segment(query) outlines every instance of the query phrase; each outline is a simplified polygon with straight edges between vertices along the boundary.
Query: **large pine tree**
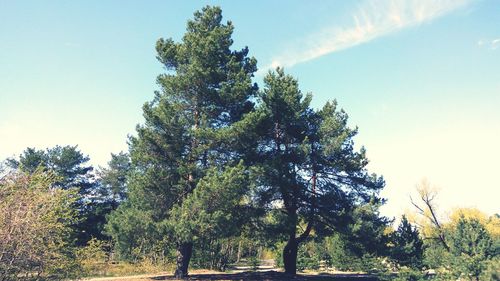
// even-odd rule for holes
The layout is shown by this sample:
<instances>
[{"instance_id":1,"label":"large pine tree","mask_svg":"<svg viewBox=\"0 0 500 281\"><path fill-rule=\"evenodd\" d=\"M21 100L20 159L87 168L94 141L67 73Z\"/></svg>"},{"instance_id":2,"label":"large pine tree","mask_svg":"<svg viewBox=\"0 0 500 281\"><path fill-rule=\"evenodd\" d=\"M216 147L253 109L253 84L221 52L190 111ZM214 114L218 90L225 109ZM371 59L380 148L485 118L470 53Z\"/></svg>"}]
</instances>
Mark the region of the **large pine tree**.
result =
<instances>
[{"instance_id":1,"label":"large pine tree","mask_svg":"<svg viewBox=\"0 0 500 281\"><path fill-rule=\"evenodd\" d=\"M177 252L177 268L175 274L178 278L186 276L196 233L187 220L192 220L199 223L215 216L199 213L205 217L196 220L197 213L185 214L191 210L182 205L187 204L199 212L198 207L204 206L195 200L207 200L203 191L194 192L199 187L223 192L220 187L215 186L220 178L225 188L241 188L241 183L245 179L232 179L227 177L234 175L234 170L226 170L226 166L239 163L238 153L230 150L225 145L226 151L220 151L221 147L229 127L253 109L252 98L256 95L257 87L251 80L256 68L256 60L248 56L248 49L231 50L233 26L231 22L223 23L220 8L207 6L194 14L194 19L188 22L186 32L180 43L170 39L159 39L156 46L157 57L166 69L166 73L159 76L157 81L161 89L155 96L154 100L143 107L145 123L137 127L137 137L130 138L130 152L132 167L129 183L129 202L121 206L110 222L116 240L120 237L120 214L126 214L126 208L148 214L154 224L160 226L176 244ZM215 204L202 211L212 214L216 205L227 210L227 204ZM234 137L233 133L226 137Z\"/></svg>"}]
</instances>

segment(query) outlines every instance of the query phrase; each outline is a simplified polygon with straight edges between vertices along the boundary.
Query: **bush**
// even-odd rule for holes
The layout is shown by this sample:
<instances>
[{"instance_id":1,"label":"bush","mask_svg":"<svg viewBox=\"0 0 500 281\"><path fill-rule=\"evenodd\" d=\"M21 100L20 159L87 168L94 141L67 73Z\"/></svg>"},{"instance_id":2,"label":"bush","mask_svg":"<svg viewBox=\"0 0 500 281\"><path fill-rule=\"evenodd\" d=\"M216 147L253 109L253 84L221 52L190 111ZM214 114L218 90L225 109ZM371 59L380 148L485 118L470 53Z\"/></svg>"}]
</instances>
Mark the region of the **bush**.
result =
<instances>
[{"instance_id":1,"label":"bush","mask_svg":"<svg viewBox=\"0 0 500 281\"><path fill-rule=\"evenodd\" d=\"M77 251L77 258L80 265L83 276L97 276L106 275L106 271L109 265L108 263L109 259L109 252L105 249L109 249L109 245L105 241L99 240L92 238L85 247L81 248Z\"/></svg>"},{"instance_id":2,"label":"bush","mask_svg":"<svg viewBox=\"0 0 500 281\"><path fill-rule=\"evenodd\" d=\"M47 279L55 280L72 277L77 273L78 265L75 259L73 243L72 239L73 235L71 226L77 222L74 205L77 199L76 191L51 188L58 178L54 173L37 170L33 174L13 173L2 179L0 185L0 280L39 279Z\"/></svg>"}]
</instances>

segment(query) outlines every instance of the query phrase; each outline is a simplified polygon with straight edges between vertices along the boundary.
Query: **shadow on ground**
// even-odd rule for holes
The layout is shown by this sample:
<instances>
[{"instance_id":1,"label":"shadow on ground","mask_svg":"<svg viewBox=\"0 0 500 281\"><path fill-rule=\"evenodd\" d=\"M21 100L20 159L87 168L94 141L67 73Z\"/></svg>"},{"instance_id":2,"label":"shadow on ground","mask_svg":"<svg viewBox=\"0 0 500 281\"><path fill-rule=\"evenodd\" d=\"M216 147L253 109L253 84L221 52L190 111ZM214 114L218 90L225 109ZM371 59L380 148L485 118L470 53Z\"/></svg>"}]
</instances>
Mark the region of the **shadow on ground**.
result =
<instances>
[{"instance_id":1,"label":"shadow on ground","mask_svg":"<svg viewBox=\"0 0 500 281\"><path fill-rule=\"evenodd\" d=\"M247 272L228 274L230 273L212 274L194 274L183 280L203 281L201 280L214 281L265 281L283 281L287 280L300 281L326 281L330 280L335 281L379 281L376 277L360 274L326 274L326 273L315 275L310 275L300 274L295 276L291 276L281 272L271 271L265 272ZM178 280L171 276L160 276L151 278L151 280Z\"/></svg>"}]
</instances>

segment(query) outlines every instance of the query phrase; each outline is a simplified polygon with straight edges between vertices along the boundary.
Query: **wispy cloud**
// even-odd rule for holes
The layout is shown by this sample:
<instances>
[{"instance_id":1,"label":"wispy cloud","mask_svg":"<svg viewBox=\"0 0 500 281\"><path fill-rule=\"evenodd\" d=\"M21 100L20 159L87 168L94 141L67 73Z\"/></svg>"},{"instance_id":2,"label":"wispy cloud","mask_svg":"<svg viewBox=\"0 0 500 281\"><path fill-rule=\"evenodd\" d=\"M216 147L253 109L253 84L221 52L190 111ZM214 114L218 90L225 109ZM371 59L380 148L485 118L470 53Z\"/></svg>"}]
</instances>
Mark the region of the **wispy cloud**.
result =
<instances>
[{"instance_id":1,"label":"wispy cloud","mask_svg":"<svg viewBox=\"0 0 500 281\"><path fill-rule=\"evenodd\" d=\"M309 36L290 48L285 52L274 57L269 65L261 70L266 71L270 68L274 68L278 66L288 67L320 57L325 55L361 44L404 28L427 22L465 5L471 2L472 0L367 0L360 5L352 15L352 23L346 26L331 26Z\"/></svg>"},{"instance_id":2,"label":"wispy cloud","mask_svg":"<svg viewBox=\"0 0 500 281\"><path fill-rule=\"evenodd\" d=\"M480 47L486 47L491 50L495 50L499 48L500 46L500 38L495 38L497 39L485 40L482 39L477 42L477 45Z\"/></svg>"},{"instance_id":3,"label":"wispy cloud","mask_svg":"<svg viewBox=\"0 0 500 281\"><path fill-rule=\"evenodd\" d=\"M500 38L499 38L492 40L490 45L492 46L490 48L493 50L497 49L500 45Z\"/></svg>"}]
</instances>

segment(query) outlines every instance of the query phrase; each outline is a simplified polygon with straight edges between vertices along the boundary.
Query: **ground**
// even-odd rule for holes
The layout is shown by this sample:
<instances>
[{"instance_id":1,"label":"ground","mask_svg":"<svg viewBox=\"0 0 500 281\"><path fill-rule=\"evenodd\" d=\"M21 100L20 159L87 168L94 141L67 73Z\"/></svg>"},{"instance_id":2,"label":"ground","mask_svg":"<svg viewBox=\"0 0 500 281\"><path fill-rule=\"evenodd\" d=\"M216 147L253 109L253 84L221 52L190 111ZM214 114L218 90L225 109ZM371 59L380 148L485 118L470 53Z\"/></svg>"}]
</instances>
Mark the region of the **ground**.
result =
<instances>
[{"instance_id":1,"label":"ground","mask_svg":"<svg viewBox=\"0 0 500 281\"><path fill-rule=\"evenodd\" d=\"M330 280L335 281L378 281L375 277L363 274L341 273L330 274L325 273L315 274L299 274L295 277L291 277L281 272L274 271L256 272L252 272L224 273L205 271L193 271L186 280L199 281L207 280L208 281L267 281L283 281L287 280L302 281L326 281ZM122 277L113 277L101 278L85 279L85 281L117 281L121 280L128 281L142 281L165 280L171 280L169 281L180 280L173 277L172 274L164 273L165 274L147 275L141 275Z\"/></svg>"}]
</instances>

